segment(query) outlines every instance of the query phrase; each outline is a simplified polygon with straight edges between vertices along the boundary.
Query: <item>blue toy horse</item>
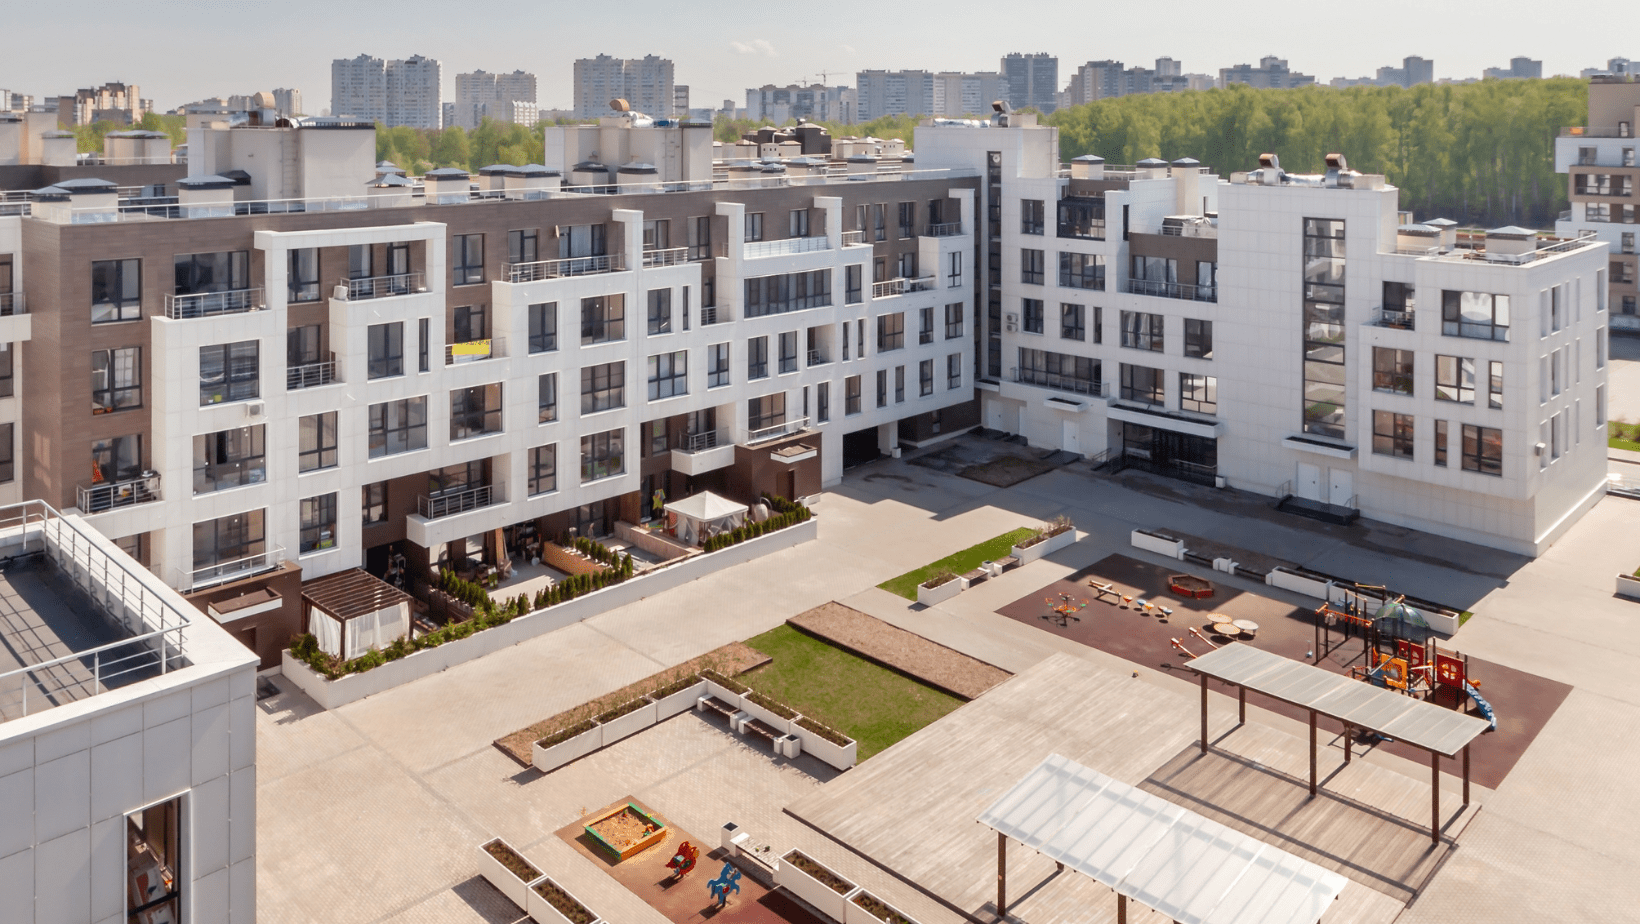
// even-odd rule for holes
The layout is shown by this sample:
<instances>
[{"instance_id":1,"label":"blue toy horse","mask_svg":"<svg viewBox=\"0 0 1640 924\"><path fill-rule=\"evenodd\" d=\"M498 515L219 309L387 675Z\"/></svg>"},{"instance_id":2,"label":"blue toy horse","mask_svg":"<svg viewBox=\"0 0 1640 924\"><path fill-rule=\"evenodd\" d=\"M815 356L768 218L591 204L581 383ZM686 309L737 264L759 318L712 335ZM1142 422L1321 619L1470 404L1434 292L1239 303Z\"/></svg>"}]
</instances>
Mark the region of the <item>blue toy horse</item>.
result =
<instances>
[{"instance_id":1,"label":"blue toy horse","mask_svg":"<svg viewBox=\"0 0 1640 924\"><path fill-rule=\"evenodd\" d=\"M741 891L739 884L742 873L733 867L731 863L725 862L723 869L718 878L710 881L709 886L710 894L720 908L726 906L728 896L730 892L737 894Z\"/></svg>"}]
</instances>

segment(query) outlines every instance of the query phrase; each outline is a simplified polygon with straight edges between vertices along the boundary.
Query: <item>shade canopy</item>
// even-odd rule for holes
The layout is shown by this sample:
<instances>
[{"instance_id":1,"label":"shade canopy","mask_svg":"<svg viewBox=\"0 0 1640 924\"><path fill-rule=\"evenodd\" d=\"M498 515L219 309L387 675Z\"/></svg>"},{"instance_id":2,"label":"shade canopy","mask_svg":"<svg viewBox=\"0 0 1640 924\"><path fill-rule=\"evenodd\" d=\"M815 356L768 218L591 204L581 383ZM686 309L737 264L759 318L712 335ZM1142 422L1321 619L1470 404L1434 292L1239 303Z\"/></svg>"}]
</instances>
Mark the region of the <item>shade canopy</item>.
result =
<instances>
[{"instance_id":1,"label":"shade canopy","mask_svg":"<svg viewBox=\"0 0 1640 924\"><path fill-rule=\"evenodd\" d=\"M1346 885L1344 877L1055 753L1047 758L976 819L982 824L1182 924L1315 924Z\"/></svg>"},{"instance_id":2,"label":"shade canopy","mask_svg":"<svg viewBox=\"0 0 1640 924\"><path fill-rule=\"evenodd\" d=\"M359 569L353 569L323 577L304 584L302 594L308 631L314 635L322 651L345 659L354 659L373 649L385 647L408 633L412 598L401 590Z\"/></svg>"},{"instance_id":3,"label":"shade canopy","mask_svg":"<svg viewBox=\"0 0 1640 924\"><path fill-rule=\"evenodd\" d=\"M667 527L681 540L690 544L699 544L708 538L730 531L744 524L748 507L709 492L702 492L665 505Z\"/></svg>"}]
</instances>

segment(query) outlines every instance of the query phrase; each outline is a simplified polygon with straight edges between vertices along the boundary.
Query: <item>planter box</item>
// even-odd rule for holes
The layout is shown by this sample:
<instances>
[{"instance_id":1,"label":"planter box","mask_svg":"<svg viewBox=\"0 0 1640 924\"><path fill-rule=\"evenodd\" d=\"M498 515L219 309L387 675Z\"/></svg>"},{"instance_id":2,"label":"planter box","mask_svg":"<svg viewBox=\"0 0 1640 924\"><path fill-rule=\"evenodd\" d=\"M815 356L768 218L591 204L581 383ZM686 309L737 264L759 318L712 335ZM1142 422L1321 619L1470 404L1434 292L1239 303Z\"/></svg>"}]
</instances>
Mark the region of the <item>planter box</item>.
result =
<instances>
[{"instance_id":1,"label":"planter box","mask_svg":"<svg viewBox=\"0 0 1640 924\"><path fill-rule=\"evenodd\" d=\"M1011 550L1011 555L1019 560L1021 564L1036 560L1074 544L1076 540L1076 530L1073 528L1027 547L1014 546Z\"/></svg>"},{"instance_id":2,"label":"planter box","mask_svg":"<svg viewBox=\"0 0 1640 924\"><path fill-rule=\"evenodd\" d=\"M840 746L799 725L794 724L791 732L800 738L803 750L839 770L845 770L853 767L857 762L857 742L850 740L846 746Z\"/></svg>"},{"instance_id":3,"label":"planter box","mask_svg":"<svg viewBox=\"0 0 1640 924\"><path fill-rule=\"evenodd\" d=\"M1615 591L1616 595L1632 599L1640 600L1640 579L1629 575L1617 574L1615 584Z\"/></svg>"},{"instance_id":4,"label":"planter box","mask_svg":"<svg viewBox=\"0 0 1640 924\"><path fill-rule=\"evenodd\" d=\"M917 602L925 606L931 606L936 605L955 596L964 589L964 581L959 577L931 589L925 585L917 585Z\"/></svg>"},{"instance_id":5,"label":"planter box","mask_svg":"<svg viewBox=\"0 0 1640 924\"><path fill-rule=\"evenodd\" d=\"M530 917L539 924L574 924L535 891L535 886L543 882L549 883L578 902L590 912L591 908L549 877L544 876L531 884L526 894L525 910ZM594 924L602 919L594 915Z\"/></svg>"},{"instance_id":6,"label":"planter box","mask_svg":"<svg viewBox=\"0 0 1640 924\"><path fill-rule=\"evenodd\" d=\"M521 909L526 906L526 896L530 882L537 881L534 877L528 882L518 878L484 848L490 844L498 842L522 858L522 854L499 837L480 845L478 849L479 858L478 863L480 874L493 886Z\"/></svg>"},{"instance_id":7,"label":"planter box","mask_svg":"<svg viewBox=\"0 0 1640 924\"><path fill-rule=\"evenodd\" d=\"M864 895L891 909L896 913L915 924L916 920L896 907L885 901L878 896L862 888L849 896L846 909L846 917L843 924L885 924L882 920L857 904L854 899Z\"/></svg>"},{"instance_id":8,"label":"planter box","mask_svg":"<svg viewBox=\"0 0 1640 924\"><path fill-rule=\"evenodd\" d=\"M655 703L646 701L644 705L632 712L601 724L602 734L601 746L608 746L624 738L653 725L657 720L657 712Z\"/></svg>"},{"instance_id":9,"label":"planter box","mask_svg":"<svg viewBox=\"0 0 1640 924\"><path fill-rule=\"evenodd\" d=\"M1448 637L1455 635L1459 629L1460 615L1455 613L1450 615L1419 609L1432 629Z\"/></svg>"},{"instance_id":10,"label":"planter box","mask_svg":"<svg viewBox=\"0 0 1640 924\"><path fill-rule=\"evenodd\" d=\"M784 733L790 733L796 728L795 719L786 719L752 701L749 697L741 697L741 707L751 718L760 720L766 724Z\"/></svg>"},{"instance_id":11,"label":"planter box","mask_svg":"<svg viewBox=\"0 0 1640 924\"><path fill-rule=\"evenodd\" d=\"M1183 559L1185 549L1183 541L1159 536L1144 530L1132 530L1130 537L1131 546L1178 560Z\"/></svg>"},{"instance_id":12,"label":"planter box","mask_svg":"<svg viewBox=\"0 0 1640 924\"><path fill-rule=\"evenodd\" d=\"M537 769L548 772L588 754L602 746L603 742L603 726L595 726L593 729L547 748L543 748L536 744L532 744L532 763Z\"/></svg>"},{"instance_id":13,"label":"planter box","mask_svg":"<svg viewBox=\"0 0 1640 924\"><path fill-rule=\"evenodd\" d=\"M1328 600L1331 583L1304 576L1276 566L1266 576L1266 584L1272 586L1324 600Z\"/></svg>"},{"instance_id":14,"label":"planter box","mask_svg":"<svg viewBox=\"0 0 1640 924\"><path fill-rule=\"evenodd\" d=\"M783 857L776 868L775 877L777 884L787 889L814 908L837 922L843 922L847 913L847 899L845 894L837 892L797 867ZM856 887L850 884L848 895L856 891ZM840 879L844 878L832 871Z\"/></svg>"},{"instance_id":15,"label":"planter box","mask_svg":"<svg viewBox=\"0 0 1640 924\"><path fill-rule=\"evenodd\" d=\"M710 679L704 679L707 694L715 697L731 705L740 707L742 698L741 694Z\"/></svg>"},{"instance_id":16,"label":"planter box","mask_svg":"<svg viewBox=\"0 0 1640 924\"><path fill-rule=\"evenodd\" d=\"M696 702L701 696L706 695L706 681L702 680L688 688L655 701L656 714L655 720L659 722L695 708Z\"/></svg>"}]
</instances>

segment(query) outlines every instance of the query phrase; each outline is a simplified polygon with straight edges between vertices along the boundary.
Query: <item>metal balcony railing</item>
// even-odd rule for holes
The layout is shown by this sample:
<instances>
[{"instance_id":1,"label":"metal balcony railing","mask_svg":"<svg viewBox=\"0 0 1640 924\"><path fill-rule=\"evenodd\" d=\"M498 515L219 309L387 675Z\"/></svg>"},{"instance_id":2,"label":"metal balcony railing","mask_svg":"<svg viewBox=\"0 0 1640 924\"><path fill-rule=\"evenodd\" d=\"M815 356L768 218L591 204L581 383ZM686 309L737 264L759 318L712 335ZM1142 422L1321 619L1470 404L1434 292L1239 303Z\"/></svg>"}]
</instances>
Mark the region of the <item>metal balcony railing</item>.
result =
<instances>
[{"instance_id":1,"label":"metal balcony railing","mask_svg":"<svg viewBox=\"0 0 1640 924\"><path fill-rule=\"evenodd\" d=\"M962 232L961 222L945 222L943 223L931 223L927 227L925 236L934 237L943 237L960 236Z\"/></svg>"},{"instance_id":2,"label":"metal balcony railing","mask_svg":"<svg viewBox=\"0 0 1640 924\"><path fill-rule=\"evenodd\" d=\"M490 506L500 500L494 492L492 486L485 485L471 489L432 496L422 495L418 497L418 514L427 519L437 519Z\"/></svg>"},{"instance_id":3,"label":"metal balcony railing","mask_svg":"<svg viewBox=\"0 0 1640 924\"><path fill-rule=\"evenodd\" d=\"M344 279L339 283L339 287L345 287L347 300L363 300L424 292L423 273L411 273L350 279Z\"/></svg>"},{"instance_id":4,"label":"metal balcony railing","mask_svg":"<svg viewBox=\"0 0 1640 924\"><path fill-rule=\"evenodd\" d=\"M482 361L506 356L506 338L492 338L447 345L445 351L445 366Z\"/></svg>"},{"instance_id":5,"label":"metal balcony railing","mask_svg":"<svg viewBox=\"0 0 1640 924\"><path fill-rule=\"evenodd\" d=\"M0 316L22 315L27 313L26 302L23 292L0 292Z\"/></svg>"},{"instance_id":6,"label":"metal balcony railing","mask_svg":"<svg viewBox=\"0 0 1640 924\"><path fill-rule=\"evenodd\" d=\"M725 307L713 306L705 306L700 309L700 324L705 325L711 325L732 320L732 312Z\"/></svg>"},{"instance_id":7,"label":"metal balcony railing","mask_svg":"<svg viewBox=\"0 0 1640 924\"><path fill-rule=\"evenodd\" d=\"M683 264L689 261L689 248L685 247L645 250L642 255L642 263L644 267L667 266Z\"/></svg>"},{"instance_id":8,"label":"metal balcony railing","mask_svg":"<svg viewBox=\"0 0 1640 924\"><path fill-rule=\"evenodd\" d=\"M806 416L748 432L744 443L749 445L798 433L806 429L810 420Z\"/></svg>"},{"instance_id":9,"label":"metal balcony railing","mask_svg":"<svg viewBox=\"0 0 1640 924\"><path fill-rule=\"evenodd\" d=\"M626 271L625 254L607 254L609 255L576 257L517 264L506 264L503 268L503 275L512 283L532 282L547 279L599 274Z\"/></svg>"},{"instance_id":10,"label":"metal balcony railing","mask_svg":"<svg viewBox=\"0 0 1640 924\"><path fill-rule=\"evenodd\" d=\"M77 504L81 511L90 514L161 500L159 486L160 476L156 473L149 473L136 479L77 487Z\"/></svg>"},{"instance_id":11,"label":"metal balcony railing","mask_svg":"<svg viewBox=\"0 0 1640 924\"><path fill-rule=\"evenodd\" d=\"M197 590L203 587L229 582L277 568L284 560L286 549L282 546L274 546L263 551L239 558L194 569L178 569L183 589Z\"/></svg>"},{"instance_id":12,"label":"metal balcony railing","mask_svg":"<svg viewBox=\"0 0 1640 924\"><path fill-rule=\"evenodd\" d=\"M821 351L817 349L812 349L807 351L807 365L811 367L820 365L829 364L831 360L823 356Z\"/></svg>"},{"instance_id":13,"label":"metal balcony railing","mask_svg":"<svg viewBox=\"0 0 1640 924\"><path fill-rule=\"evenodd\" d=\"M1380 307L1371 314L1368 322L1370 326L1409 330L1415 330L1415 311Z\"/></svg>"},{"instance_id":14,"label":"metal balcony railing","mask_svg":"<svg viewBox=\"0 0 1640 924\"><path fill-rule=\"evenodd\" d=\"M189 319L228 314L245 313L263 309L262 289L258 287L238 290L165 296L165 315L171 319Z\"/></svg>"},{"instance_id":15,"label":"metal balcony railing","mask_svg":"<svg viewBox=\"0 0 1640 924\"><path fill-rule=\"evenodd\" d=\"M1099 381L1067 376L1034 369L1023 369L1013 366L1012 373L1013 382L1096 397L1104 395L1103 383Z\"/></svg>"},{"instance_id":16,"label":"metal balcony railing","mask_svg":"<svg viewBox=\"0 0 1640 924\"><path fill-rule=\"evenodd\" d=\"M864 245L867 243L865 239L865 232L860 230L842 232L840 242L843 247Z\"/></svg>"},{"instance_id":17,"label":"metal balcony railing","mask_svg":"<svg viewBox=\"0 0 1640 924\"><path fill-rule=\"evenodd\" d=\"M742 246L742 256L747 259L823 251L830 250L829 238L822 236L799 237L780 240L745 242Z\"/></svg>"},{"instance_id":18,"label":"metal balcony railing","mask_svg":"<svg viewBox=\"0 0 1640 924\"><path fill-rule=\"evenodd\" d=\"M675 449L686 453L695 453L718 447L724 442L722 437L718 431L710 431L701 433L685 434L678 439Z\"/></svg>"},{"instance_id":19,"label":"metal balcony railing","mask_svg":"<svg viewBox=\"0 0 1640 924\"><path fill-rule=\"evenodd\" d=\"M914 292L928 291L935 288L936 280L932 275L913 279L901 277L873 283L872 290L872 298L886 298Z\"/></svg>"},{"instance_id":20,"label":"metal balcony railing","mask_svg":"<svg viewBox=\"0 0 1640 924\"><path fill-rule=\"evenodd\" d=\"M1216 286L1200 286L1192 284L1154 280L1128 279L1127 289L1128 293L1196 301L1217 302Z\"/></svg>"},{"instance_id":21,"label":"metal balcony railing","mask_svg":"<svg viewBox=\"0 0 1640 924\"><path fill-rule=\"evenodd\" d=\"M338 382L335 361L331 360L287 367L287 391L291 391L327 385Z\"/></svg>"}]
</instances>

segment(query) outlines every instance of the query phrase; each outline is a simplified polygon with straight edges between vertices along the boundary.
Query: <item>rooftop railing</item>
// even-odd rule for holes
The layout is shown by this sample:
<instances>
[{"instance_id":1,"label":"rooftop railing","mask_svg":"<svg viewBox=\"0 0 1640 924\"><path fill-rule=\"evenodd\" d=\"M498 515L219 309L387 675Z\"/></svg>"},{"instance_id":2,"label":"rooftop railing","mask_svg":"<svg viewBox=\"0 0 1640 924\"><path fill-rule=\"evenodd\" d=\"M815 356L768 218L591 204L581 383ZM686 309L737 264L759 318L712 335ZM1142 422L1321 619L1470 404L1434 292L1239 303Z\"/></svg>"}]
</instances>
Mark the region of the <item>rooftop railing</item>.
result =
<instances>
[{"instance_id":1,"label":"rooftop railing","mask_svg":"<svg viewBox=\"0 0 1640 924\"><path fill-rule=\"evenodd\" d=\"M503 275L512 283L532 282L548 279L618 272L626 270L625 254L616 254L596 256L574 257L517 264L507 264L503 266Z\"/></svg>"},{"instance_id":2,"label":"rooftop railing","mask_svg":"<svg viewBox=\"0 0 1640 924\"><path fill-rule=\"evenodd\" d=\"M499 500L499 496L494 492L492 486L485 485L474 488L432 496L424 495L418 496L418 514L426 519L437 519L491 506Z\"/></svg>"},{"instance_id":3,"label":"rooftop railing","mask_svg":"<svg viewBox=\"0 0 1640 924\"><path fill-rule=\"evenodd\" d=\"M807 428L810 419L806 416L755 430L748 431L746 438L743 442L749 445L783 437L801 432Z\"/></svg>"},{"instance_id":4,"label":"rooftop railing","mask_svg":"<svg viewBox=\"0 0 1640 924\"><path fill-rule=\"evenodd\" d=\"M339 282L338 288L346 290L343 296L346 300L364 300L417 293L425 291L422 272L344 279Z\"/></svg>"},{"instance_id":5,"label":"rooftop railing","mask_svg":"<svg viewBox=\"0 0 1640 924\"><path fill-rule=\"evenodd\" d=\"M160 476L156 473L149 473L137 478L77 487L77 507L88 515L160 500Z\"/></svg>"},{"instance_id":6,"label":"rooftop railing","mask_svg":"<svg viewBox=\"0 0 1640 924\"><path fill-rule=\"evenodd\" d=\"M1438 255L1436 259L1443 261L1475 261L1499 264L1526 264L1557 255L1573 252L1600 244L1594 232L1585 230L1579 233L1577 239L1563 240L1543 246L1539 246L1536 250L1522 254L1489 254L1483 249L1458 250Z\"/></svg>"},{"instance_id":7,"label":"rooftop railing","mask_svg":"<svg viewBox=\"0 0 1640 924\"><path fill-rule=\"evenodd\" d=\"M1630 138L1634 137L1632 126L1623 126L1582 126L1564 127L1559 130L1558 136L1563 138L1570 137L1597 138Z\"/></svg>"},{"instance_id":8,"label":"rooftop railing","mask_svg":"<svg viewBox=\"0 0 1640 924\"><path fill-rule=\"evenodd\" d=\"M931 290L935 288L936 278L932 276L914 278L900 277L873 283L872 290L873 299L891 297L904 294Z\"/></svg>"},{"instance_id":9,"label":"rooftop railing","mask_svg":"<svg viewBox=\"0 0 1640 924\"><path fill-rule=\"evenodd\" d=\"M245 313L260 310L264 307L261 288L247 289L165 296L165 315L171 319L192 319L227 314Z\"/></svg>"},{"instance_id":10,"label":"rooftop railing","mask_svg":"<svg viewBox=\"0 0 1640 924\"><path fill-rule=\"evenodd\" d=\"M830 249L829 239L823 235L818 236L790 238L779 240L745 242L742 246L742 257L748 259L822 251ZM730 255L725 251L724 256Z\"/></svg>"}]
</instances>

